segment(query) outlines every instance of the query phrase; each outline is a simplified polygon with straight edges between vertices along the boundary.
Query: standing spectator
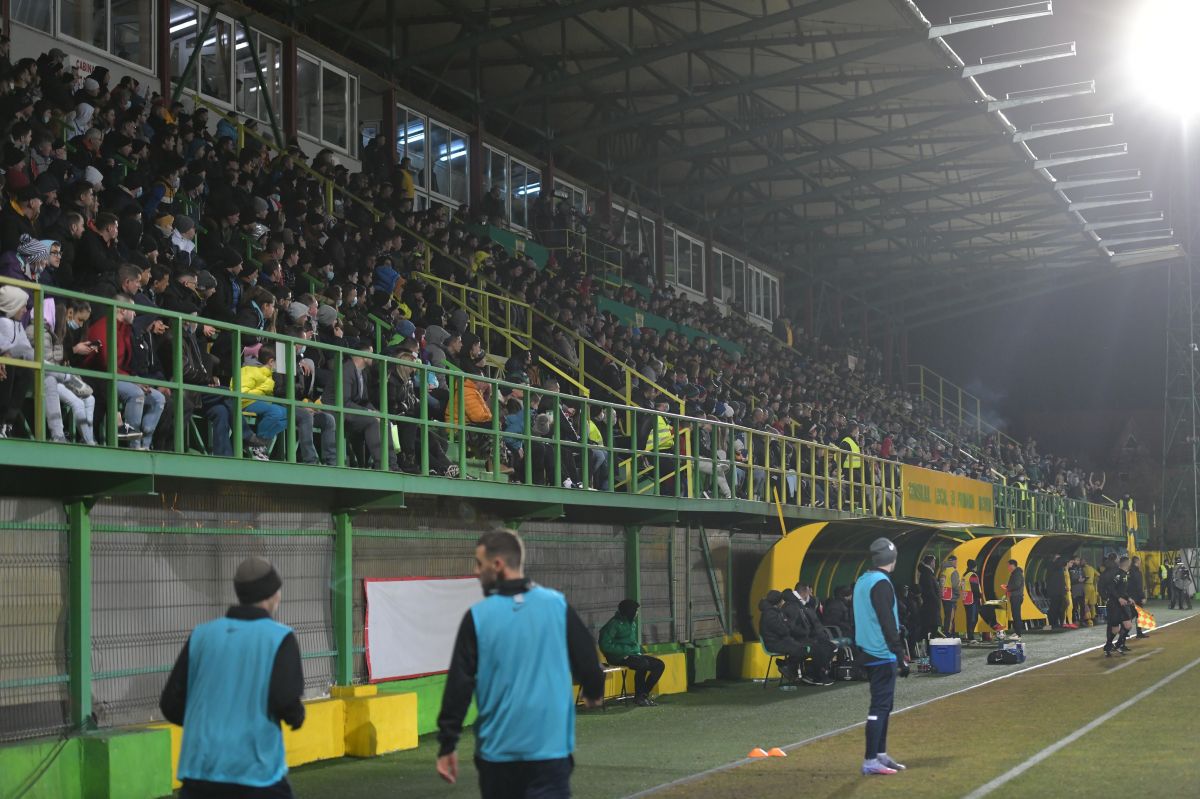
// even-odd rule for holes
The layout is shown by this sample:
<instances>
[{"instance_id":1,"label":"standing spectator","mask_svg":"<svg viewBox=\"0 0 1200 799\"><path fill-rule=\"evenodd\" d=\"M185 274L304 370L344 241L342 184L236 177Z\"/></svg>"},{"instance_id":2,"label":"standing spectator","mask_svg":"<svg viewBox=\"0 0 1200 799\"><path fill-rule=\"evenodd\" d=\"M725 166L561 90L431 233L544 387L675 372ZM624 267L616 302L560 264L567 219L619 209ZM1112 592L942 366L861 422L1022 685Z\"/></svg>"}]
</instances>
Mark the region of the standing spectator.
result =
<instances>
[{"instance_id":1,"label":"standing spectator","mask_svg":"<svg viewBox=\"0 0 1200 799\"><path fill-rule=\"evenodd\" d=\"M121 264L116 248L119 226L117 217L106 212L102 212L96 215L94 222L88 224L80 242L74 265L75 280L77 285L90 288L102 278L114 274Z\"/></svg>"},{"instance_id":2,"label":"standing spectator","mask_svg":"<svg viewBox=\"0 0 1200 799\"><path fill-rule=\"evenodd\" d=\"M897 552L894 543L885 538L878 538L870 545L870 552L873 568L865 572L856 582L853 594L856 645L864 652L864 666L867 671L871 697L865 729L866 747L861 773L865 775L892 775L906 768L887 754L887 729L893 704L896 675L907 677L909 672L908 661L899 631L899 620L896 597L890 576L895 567Z\"/></svg>"},{"instance_id":3,"label":"standing spectator","mask_svg":"<svg viewBox=\"0 0 1200 799\"><path fill-rule=\"evenodd\" d=\"M635 684L635 704L642 707L651 707L657 705L649 696L666 667L662 660L644 654L640 644L639 626L637 619L639 603L631 599L624 599L618 605L616 613L601 629L599 635L599 647L609 664L627 667L634 672Z\"/></svg>"},{"instance_id":4,"label":"standing spectator","mask_svg":"<svg viewBox=\"0 0 1200 799\"><path fill-rule=\"evenodd\" d=\"M1129 593L1132 600L1139 606L1143 606L1146 600L1146 596L1144 576L1141 567L1141 558L1134 555L1131 559L1129 574ZM1131 614L1131 618L1136 638L1148 638L1147 634L1143 632L1138 624L1136 606Z\"/></svg>"},{"instance_id":5,"label":"standing spectator","mask_svg":"<svg viewBox=\"0 0 1200 799\"><path fill-rule=\"evenodd\" d=\"M1024 630L1024 625L1021 614L1025 590L1025 579L1024 574L1017 560L1011 558L1008 563L1010 575L1004 587L1008 597L1010 619L1013 632L1009 640L1022 641L1020 635Z\"/></svg>"},{"instance_id":6,"label":"standing spectator","mask_svg":"<svg viewBox=\"0 0 1200 799\"><path fill-rule=\"evenodd\" d=\"M176 660L159 701L165 719L184 727L177 776L183 783L181 799L250 796L289 798L294 796L286 779L287 767L280 721L294 730L302 727L306 711L301 701L304 685L300 649L293 630L273 620L280 606L282 580L270 562L257 556L245 559L235 572L234 587L238 602L223 617L197 626L192 632Z\"/></svg>"},{"instance_id":7,"label":"standing spectator","mask_svg":"<svg viewBox=\"0 0 1200 799\"><path fill-rule=\"evenodd\" d=\"M1191 572L1181 557L1177 557L1172 576L1173 591L1172 606L1182 610L1186 600L1186 609L1192 609L1192 600L1194 589Z\"/></svg>"},{"instance_id":8,"label":"standing spectator","mask_svg":"<svg viewBox=\"0 0 1200 799\"><path fill-rule=\"evenodd\" d=\"M457 744L473 693L479 706L476 727L476 762L482 798L541 796L568 797L575 741L572 678L577 679L589 707L598 707L603 701L604 677L586 626L560 593L535 584L523 575L524 544L515 532L503 528L481 535L475 548L476 572L486 597L465 614L457 634L438 720L438 774L450 784L458 781Z\"/></svg>"},{"instance_id":9,"label":"standing spectator","mask_svg":"<svg viewBox=\"0 0 1200 799\"><path fill-rule=\"evenodd\" d=\"M934 570L936 559L934 555L924 555L918 568L918 575L919 595L921 606L921 637L926 639L936 636L941 636L940 624L941 620L941 596Z\"/></svg>"},{"instance_id":10,"label":"standing spectator","mask_svg":"<svg viewBox=\"0 0 1200 799\"><path fill-rule=\"evenodd\" d=\"M1056 555L1047 570L1045 586L1045 595L1049 601L1048 622L1052 629L1062 629L1064 624L1065 598L1065 585L1063 575L1064 565L1061 557Z\"/></svg>"}]
</instances>

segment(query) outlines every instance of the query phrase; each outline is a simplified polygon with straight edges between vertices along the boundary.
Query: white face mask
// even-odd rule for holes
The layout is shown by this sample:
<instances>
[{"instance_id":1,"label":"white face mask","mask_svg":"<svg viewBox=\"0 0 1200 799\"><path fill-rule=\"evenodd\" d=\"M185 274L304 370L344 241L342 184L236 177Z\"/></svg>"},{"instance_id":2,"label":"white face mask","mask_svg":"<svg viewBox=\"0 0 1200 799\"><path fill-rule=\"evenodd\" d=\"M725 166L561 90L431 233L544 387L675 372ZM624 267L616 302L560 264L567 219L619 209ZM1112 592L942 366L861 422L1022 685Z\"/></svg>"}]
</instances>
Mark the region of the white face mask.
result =
<instances>
[{"instance_id":1,"label":"white face mask","mask_svg":"<svg viewBox=\"0 0 1200 799\"><path fill-rule=\"evenodd\" d=\"M79 322L73 319L68 319L67 324L68 328L72 330L76 330L80 329L81 325Z\"/></svg>"}]
</instances>

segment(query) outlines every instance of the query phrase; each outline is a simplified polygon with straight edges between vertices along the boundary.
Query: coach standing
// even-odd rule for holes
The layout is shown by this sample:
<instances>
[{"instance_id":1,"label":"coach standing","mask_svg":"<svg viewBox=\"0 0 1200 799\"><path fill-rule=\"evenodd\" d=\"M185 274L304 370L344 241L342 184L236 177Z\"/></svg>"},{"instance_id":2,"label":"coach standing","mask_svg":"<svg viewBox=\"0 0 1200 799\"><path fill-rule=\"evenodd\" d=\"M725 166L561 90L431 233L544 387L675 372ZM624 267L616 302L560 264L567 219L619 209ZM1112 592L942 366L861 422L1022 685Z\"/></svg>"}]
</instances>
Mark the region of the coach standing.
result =
<instances>
[{"instance_id":1,"label":"coach standing","mask_svg":"<svg viewBox=\"0 0 1200 799\"><path fill-rule=\"evenodd\" d=\"M457 635L438 721L439 752L436 769L443 779L454 784L458 775L457 744L473 692L478 704L475 760L483 799L513 798L564 799L569 796L575 734L572 674L578 679L589 708L601 705L605 681L589 631L561 593L534 584L523 575L523 542L514 531L499 529L482 535L475 548L476 572L486 597L465 613Z\"/></svg>"},{"instance_id":2,"label":"coach standing","mask_svg":"<svg viewBox=\"0 0 1200 799\"><path fill-rule=\"evenodd\" d=\"M240 604L230 608L224 617L196 626L179 655L161 696L160 707L167 721L184 726L177 776L182 782L181 799L232 797L286 799L294 795L285 777L287 770L280 720L297 730L306 716L301 699L304 686L299 645L291 628L271 620L281 604L281 579L269 561L257 556L242 561L235 574L234 589Z\"/></svg>"},{"instance_id":3,"label":"coach standing","mask_svg":"<svg viewBox=\"0 0 1200 799\"><path fill-rule=\"evenodd\" d=\"M899 629L898 610L894 588L889 575L895 568L897 552L894 542L882 537L875 540L870 547L873 568L861 575L855 585L852 605L855 619L855 643L864 653L864 665L868 674L871 700L866 723L866 750L861 772L865 775L890 775L906 768L889 757L886 751L888 722L893 703L897 672L907 678L909 669Z\"/></svg>"}]
</instances>

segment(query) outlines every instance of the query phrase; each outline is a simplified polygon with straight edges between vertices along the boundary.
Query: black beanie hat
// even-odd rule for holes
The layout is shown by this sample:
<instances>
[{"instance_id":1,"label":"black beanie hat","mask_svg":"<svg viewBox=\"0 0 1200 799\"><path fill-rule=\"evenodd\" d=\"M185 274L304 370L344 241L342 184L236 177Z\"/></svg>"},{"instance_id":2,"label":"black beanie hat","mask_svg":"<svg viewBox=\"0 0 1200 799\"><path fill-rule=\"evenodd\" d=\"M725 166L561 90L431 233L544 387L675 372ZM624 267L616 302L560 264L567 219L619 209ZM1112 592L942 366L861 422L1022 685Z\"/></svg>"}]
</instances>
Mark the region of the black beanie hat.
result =
<instances>
[{"instance_id":1,"label":"black beanie hat","mask_svg":"<svg viewBox=\"0 0 1200 799\"><path fill-rule=\"evenodd\" d=\"M240 603L244 605L255 604L271 597L281 588L282 580L270 562L264 558L252 555L239 565L234 578L234 589Z\"/></svg>"},{"instance_id":2,"label":"black beanie hat","mask_svg":"<svg viewBox=\"0 0 1200 799\"><path fill-rule=\"evenodd\" d=\"M623 599L618 605L618 613L622 616L628 619L632 619L641 605L632 599Z\"/></svg>"}]
</instances>

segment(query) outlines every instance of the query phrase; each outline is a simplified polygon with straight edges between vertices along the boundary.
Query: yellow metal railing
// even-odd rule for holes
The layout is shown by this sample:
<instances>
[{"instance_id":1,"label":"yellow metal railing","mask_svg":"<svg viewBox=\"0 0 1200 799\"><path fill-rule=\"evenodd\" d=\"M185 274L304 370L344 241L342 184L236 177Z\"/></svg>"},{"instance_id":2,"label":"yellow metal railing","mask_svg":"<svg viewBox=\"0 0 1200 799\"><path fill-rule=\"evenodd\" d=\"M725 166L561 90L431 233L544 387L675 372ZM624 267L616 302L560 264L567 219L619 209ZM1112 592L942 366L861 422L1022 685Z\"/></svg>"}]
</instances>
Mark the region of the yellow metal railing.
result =
<instances>
[{"instance_id":1,"label":"yellow metal railing","mask_svg":"<svg viewBox=\"0 0 1200 799\"><path fill-rule=\"evenodd\" d=\"M943 424L953 422L960 434L973 430L977 439L995 438L998 444L1020 446L1018 442L986 421L982 415L982 400L924 365L910 364L908 378L909 386L917 395L923 407Z\"/></svg>"}]
</instances>

